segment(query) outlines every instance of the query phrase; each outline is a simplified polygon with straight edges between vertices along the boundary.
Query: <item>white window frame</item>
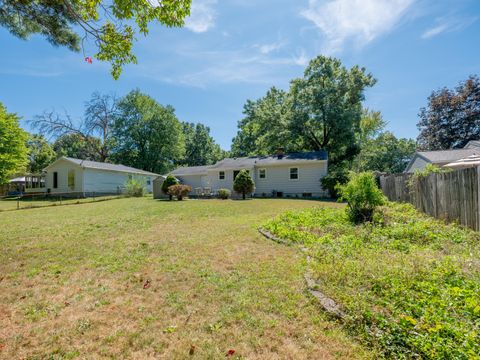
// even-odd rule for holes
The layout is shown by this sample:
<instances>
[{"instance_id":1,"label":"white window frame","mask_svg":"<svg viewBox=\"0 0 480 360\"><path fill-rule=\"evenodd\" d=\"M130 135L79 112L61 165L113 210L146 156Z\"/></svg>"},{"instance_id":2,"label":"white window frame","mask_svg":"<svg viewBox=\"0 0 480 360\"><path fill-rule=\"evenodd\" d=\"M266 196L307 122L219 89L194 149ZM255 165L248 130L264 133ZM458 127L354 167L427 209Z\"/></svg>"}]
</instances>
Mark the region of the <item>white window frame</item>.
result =
<instances>
[{"instance_id":1,"label":"white window frame","mask_svg":"<svg viewBox=\"0 0 480 360\"><path fill-rule=\"evenodd\" d=\"M258 171L258 176L259 180L263 180L267 179L267 172L266 170L268 169L264 168L259 168ZM264 171L264 177L261 177L261 171Z\"/></svg>"},{"instance_id":2,"label":"white window frame","mask_svg":"<svg viewBox=\"0 0 480 360\"><path fill-rule=\"evenodd\" d=\"M292 181L298 181L299 179L299 168L297 167L290 167L289 170L289 180ZM293 178L291 177L292 175L291 169L292 171L292 169L296 169L297 178Z\"/></svg>"},{"instance_id":3,"label":"white window frame","mask_svg":"<svg viewBox=\"0 0 480 360\"><path fill-rule=\"evenodd\" d=\"M225 171L219 171L219 180L224 181L226 179L226 175ZM222 176L223 173L223 178Z\"/></svg>"}]
</instances>

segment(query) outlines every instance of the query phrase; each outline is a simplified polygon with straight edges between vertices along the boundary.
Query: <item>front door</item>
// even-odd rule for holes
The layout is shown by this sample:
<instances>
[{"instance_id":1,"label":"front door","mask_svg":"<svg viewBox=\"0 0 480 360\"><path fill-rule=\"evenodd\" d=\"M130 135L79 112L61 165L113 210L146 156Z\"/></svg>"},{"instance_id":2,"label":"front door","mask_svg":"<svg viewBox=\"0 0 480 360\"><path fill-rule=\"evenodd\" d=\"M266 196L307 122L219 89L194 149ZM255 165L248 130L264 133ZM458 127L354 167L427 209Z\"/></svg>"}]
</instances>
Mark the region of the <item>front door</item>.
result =
<instances>
[{"instance_id":1,"label":"front door","mask_svg":"<svg viewBox=\"0 0 480 360\"><path fill-rule=\"evenodd\" d=\"M233 173L233 180L235 180L236 176L239 174L240 170L235 170Z\"/></svg>"}]
</instances>

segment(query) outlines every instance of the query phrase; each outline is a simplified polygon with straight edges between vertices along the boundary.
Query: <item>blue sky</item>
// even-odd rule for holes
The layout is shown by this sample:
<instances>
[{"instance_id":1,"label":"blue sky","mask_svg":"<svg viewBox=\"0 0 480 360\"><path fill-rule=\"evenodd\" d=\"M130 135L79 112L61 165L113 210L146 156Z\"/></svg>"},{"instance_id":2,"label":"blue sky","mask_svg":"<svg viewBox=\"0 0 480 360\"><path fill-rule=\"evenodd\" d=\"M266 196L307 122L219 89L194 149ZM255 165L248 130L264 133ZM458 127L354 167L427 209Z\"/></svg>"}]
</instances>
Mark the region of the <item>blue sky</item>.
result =
<instances>
[{"instance_id":1,"label":"blue sky","mask_svg":"<svg viewBox=\"0 0 480 360\"><path fill-rule=\"evenodd\" d=\"M212 135L224 149L229 149L245 100L259 98L272 86L288 89L290 79L301 76L309 59L321 54L339 57L347 67L358 64L367 68L378 80L377 85L366 93L366 106L382 112L390 130L400 137L416 137L419 108L425 105L432 90L445 86L452 87L472 74L480 74L480 0L471 0L193 0L192 14L184 29L167 29L154 24L148 37L140 36L135 48L139 64L126 67L119 81L111 79L108 65L95 61L91 65L84 62L83 55L53 47L38 35L25 42L12 36L6 30L0 29L0 100L12 111L27 119L46 110L68 111L74 118L81 119L84 103L94 91L123 95L137 87L161 103L173 105L179 118L184 121L201 122L210 126Z\"/></svg>"}]
</instances>

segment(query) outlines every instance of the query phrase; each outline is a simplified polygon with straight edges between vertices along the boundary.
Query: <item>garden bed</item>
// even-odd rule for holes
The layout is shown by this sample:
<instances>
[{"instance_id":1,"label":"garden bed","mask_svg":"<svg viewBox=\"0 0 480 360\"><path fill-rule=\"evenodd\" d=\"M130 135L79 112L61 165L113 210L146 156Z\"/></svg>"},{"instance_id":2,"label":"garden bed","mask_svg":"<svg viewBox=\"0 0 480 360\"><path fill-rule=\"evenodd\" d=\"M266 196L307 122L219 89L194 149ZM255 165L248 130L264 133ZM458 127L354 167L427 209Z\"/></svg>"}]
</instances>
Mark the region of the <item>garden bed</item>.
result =
<instances>
[{"instance_id":1,"label":"garden bed","mask_svg":"<svg viewBox=\"0 0 480 360\"><path fill-rule=\"evenodd\" d=\"M391 203L380 209L375 218L375 224L352 225L343 209L321 208L287 213L265 224L264 229L278 237L303 246L312 260L310 266L316 282L320 284L322 292L342 305L347 315L344 321L350 332L364 343L391 358L475 358L480 352L480 234L454 225L448 225L417 212L409 205Z\"/></svg>"}]
</instances>

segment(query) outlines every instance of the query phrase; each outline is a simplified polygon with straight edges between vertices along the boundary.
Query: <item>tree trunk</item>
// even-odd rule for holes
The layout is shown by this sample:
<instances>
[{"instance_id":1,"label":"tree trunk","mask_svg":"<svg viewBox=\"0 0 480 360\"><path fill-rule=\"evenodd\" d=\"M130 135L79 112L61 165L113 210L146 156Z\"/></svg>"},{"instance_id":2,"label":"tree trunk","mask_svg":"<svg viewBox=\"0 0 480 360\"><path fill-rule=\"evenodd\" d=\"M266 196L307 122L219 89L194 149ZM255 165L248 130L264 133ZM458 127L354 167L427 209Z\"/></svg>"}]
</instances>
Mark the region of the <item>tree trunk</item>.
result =
<instances>
[{"instance_id":1,"label":"tree trunk","mask_svg":"<svg viewBox=\"0 0 480 360\"><path fill-rule=\"evenodd\" d=\"M242 194L243 198L244 201L246 199L246 195L244 191Z\"/></svg>"}]
</instances>

